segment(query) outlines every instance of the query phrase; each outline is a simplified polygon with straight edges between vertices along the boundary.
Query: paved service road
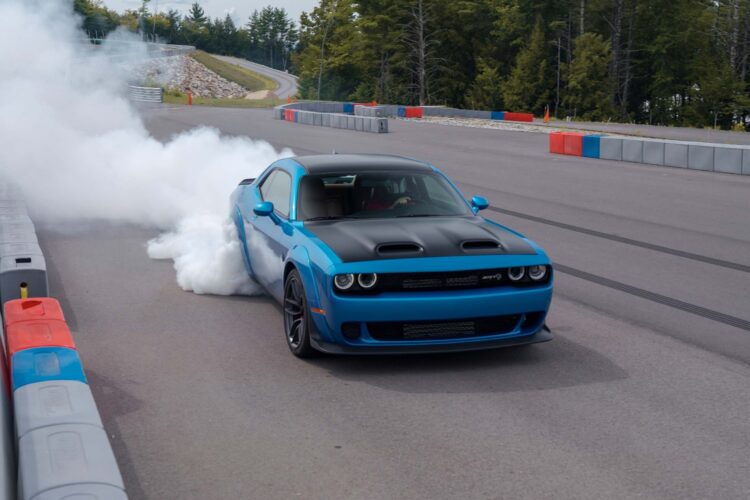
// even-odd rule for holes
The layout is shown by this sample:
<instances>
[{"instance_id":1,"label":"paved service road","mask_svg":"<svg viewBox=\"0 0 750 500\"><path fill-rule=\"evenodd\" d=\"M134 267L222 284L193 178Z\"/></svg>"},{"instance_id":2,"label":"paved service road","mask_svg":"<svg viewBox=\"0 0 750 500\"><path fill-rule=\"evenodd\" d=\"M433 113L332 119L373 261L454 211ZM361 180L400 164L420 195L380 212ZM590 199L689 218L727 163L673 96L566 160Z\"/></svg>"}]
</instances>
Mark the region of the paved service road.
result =
<instances>
[{"instance_id":1,"label":"paved service road","mask_svg":"<svg viewBox=\"0 0 750 500\"><path fill-rule=\"evenodd\" d=\"M297 125L271 119L269 111L192 108L146 110L148 127L159 139L201 123L217 127L227 134L267 139L277 146L292 146L299 154L331 152L389 152L427 159L442 167L467 194L486 194L494 207L486 214L529 235L548 249L557 265L556 293L549 321L556 340L527 348L452 355L389 357L328 357L305 362L291 357L284 342L280 308L266 298L200 296L178 290L170 263L148 260L143 244L154 232L131 227L95 227L74 232L42 231L42 243L48 256L52 291L63 300L132 498L491 499L748 498L750 477L750 178L549 155L544 134L491 131L392 121L392 134L378 135Z\"/></svg>"},{"instance_id":2,"label":"paved service road","mask_svg":"<svg viewBox=\"0 0 750 500\"><path fill-rule=\"evenodd\" d=\"M267 66L252 62L244 59L228 56L213 55L217 58L229 63L236 64L261 74L274 80L277 84L277 88L273 91L279 99L285 99L290 96L292 97L297 94L297 77L289 73L271 68Z\"/></svg>"}]
</instances>

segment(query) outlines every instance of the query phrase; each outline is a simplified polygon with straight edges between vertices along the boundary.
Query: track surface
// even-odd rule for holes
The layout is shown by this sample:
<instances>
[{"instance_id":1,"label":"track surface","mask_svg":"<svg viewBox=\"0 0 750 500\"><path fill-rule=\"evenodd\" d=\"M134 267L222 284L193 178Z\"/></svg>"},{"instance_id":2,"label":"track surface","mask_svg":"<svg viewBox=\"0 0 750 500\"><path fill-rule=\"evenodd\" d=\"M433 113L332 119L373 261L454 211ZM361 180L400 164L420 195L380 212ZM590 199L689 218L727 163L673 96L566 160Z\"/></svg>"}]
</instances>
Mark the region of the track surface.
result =
<instances>
[{"instance_id":1,"label":"track surface","mask_svg":"<svg viewBox=\"0 0 750 500\"><path fill-rule=\"evenodd\" d=\"M273 79L277 84L277 88L273 91L279 99L285 99L291 96L295 96L297 92L297 77L286 72L274 69L267 66L252 62L244 59L228 56L213 55L217 58L229 63L236 64Z\"/></svg>"},{"instance_id":2,"label":"track surface","mask_svg":"<svg viewBox=\"0 0 750 500\"><path fill-rule=\"evenodd\" d=\"M545 135L393 122L391 135L377 135L304 126L271 120L269 111L184 108L146 110L148 128L160 139L200 123L215 126L227 134L261 138L303 154L329 151L401 153L433 161L457 181L466 194L484 193L494 206L486 215L522 231L546 247L559 267L550 321L556 340L529 348L456 355L360 358L330 357L304 362L291 357L283 340L280 309L268 299L199 296L178 290L170 263L148 260L143 243L154 233L130 227L98 227L77 232L44 231L41 238L49 259L52 292L62 297L132 498L311 498L318 499L463 498L696 498L748 498L750 483L750 178L548 155Z\"/></svg>"}]
</instances>

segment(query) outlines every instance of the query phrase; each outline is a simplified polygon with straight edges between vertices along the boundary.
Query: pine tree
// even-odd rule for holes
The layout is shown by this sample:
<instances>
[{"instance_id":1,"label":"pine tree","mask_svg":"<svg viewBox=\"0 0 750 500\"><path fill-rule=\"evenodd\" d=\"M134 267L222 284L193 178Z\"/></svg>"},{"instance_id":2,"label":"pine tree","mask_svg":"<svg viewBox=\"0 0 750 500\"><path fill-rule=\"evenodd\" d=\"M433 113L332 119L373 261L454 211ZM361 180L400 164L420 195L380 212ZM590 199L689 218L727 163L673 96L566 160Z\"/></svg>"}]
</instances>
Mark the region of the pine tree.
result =
<instances>
[{"instance_id":1,"label":"pine tree","mask_svg":"<svg viewBox=\"0 0 750 500\"><path fill-rule=\"evenodd\" d=\"M513 111L530 112L540 114L549 101L551 84L549 76L548 51L541 18L538 18L528 43L518 54L516 64L504 86L503 93L506 108Z\"/></svg>"},{"instance_id":2,"label":"pine tree","mask_svg":"<svg viewBox=\"0 0 750 500\"><path fill-rule=\"evenodd\" d=\"M608 71L611 61L611 47L610 42L604 40L601 35L590 32L581 35L576 39L574 55L571 66L564 103L569 110L574 110L573 114L587 120L604 120L610 118L612 114Z\"/></svg>"}]
</instances>

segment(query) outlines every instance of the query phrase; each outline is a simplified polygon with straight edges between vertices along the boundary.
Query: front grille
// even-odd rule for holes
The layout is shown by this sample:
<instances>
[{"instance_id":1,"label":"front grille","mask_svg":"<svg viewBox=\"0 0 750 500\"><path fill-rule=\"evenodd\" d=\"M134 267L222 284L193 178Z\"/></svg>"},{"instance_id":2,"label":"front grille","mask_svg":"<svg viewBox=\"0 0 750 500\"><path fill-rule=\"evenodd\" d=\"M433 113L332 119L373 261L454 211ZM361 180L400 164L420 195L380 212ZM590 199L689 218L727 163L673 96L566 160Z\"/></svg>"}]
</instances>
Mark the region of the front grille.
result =
<instances>
[{"instance_id":1,"label":"front grille","mask_svg":"<svg viewBox=\"0 0 750 500\"><path fill-rule=\"evenodd\" d=\"M378 282L372 293L381 292L420 291L437 291L471 289L489 288L501 286L507 286L522 287L543 285L549 282L551 271L543 281L533 282L526 278L518 282L514 282L508 279L507 269L483 269L466 271L433 273L429 272L419 273L387 273L378 275Z\"/></svg>"},{"instance_id":2,"label":"front grille","mask_svg":"<svg viewBox=\"0 0 750 500\"><path fill-rule=\"evenodd\" d=\"M367 327L371 337L377 340L392 341L425 340L430 339L450 339L503 334L511 332L518 325L521 315L506 315L501 316L439 321L392 322L368 322Z\"/></svg>"}]
</instances>

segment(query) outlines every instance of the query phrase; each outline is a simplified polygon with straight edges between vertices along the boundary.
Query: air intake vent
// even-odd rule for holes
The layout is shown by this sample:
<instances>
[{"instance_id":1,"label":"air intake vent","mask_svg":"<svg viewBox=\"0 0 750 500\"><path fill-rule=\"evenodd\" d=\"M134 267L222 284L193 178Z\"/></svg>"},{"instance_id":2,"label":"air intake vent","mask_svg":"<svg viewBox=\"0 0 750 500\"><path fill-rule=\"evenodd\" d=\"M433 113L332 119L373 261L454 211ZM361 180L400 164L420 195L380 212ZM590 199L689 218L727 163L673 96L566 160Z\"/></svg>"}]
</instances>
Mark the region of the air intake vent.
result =
<instances>
[{"instance_id":1,"label":"air intake vent","mask_svg":"<svg viewBox=\"0 0 750 500\"><path fill-rule=\"evenodd\" d=\"M461 246L463 250L468 252L481 251L490 251L497 250L503 247L496 241L490 240L474 240L472 241L467 241L463 242Z\"/></svg>"},{"instance_id":2,"label":"air intake vent","mask_svg":"<svg viewBox=\"0 0 750 500\"><path fill-rule=\"evenodd\" d=\"M413 243L390 243L379 245L376 249L376 253L381 256L387 257L392 256L415 256L423 253L422 247Z\"/></svg>"}]
</instances>

